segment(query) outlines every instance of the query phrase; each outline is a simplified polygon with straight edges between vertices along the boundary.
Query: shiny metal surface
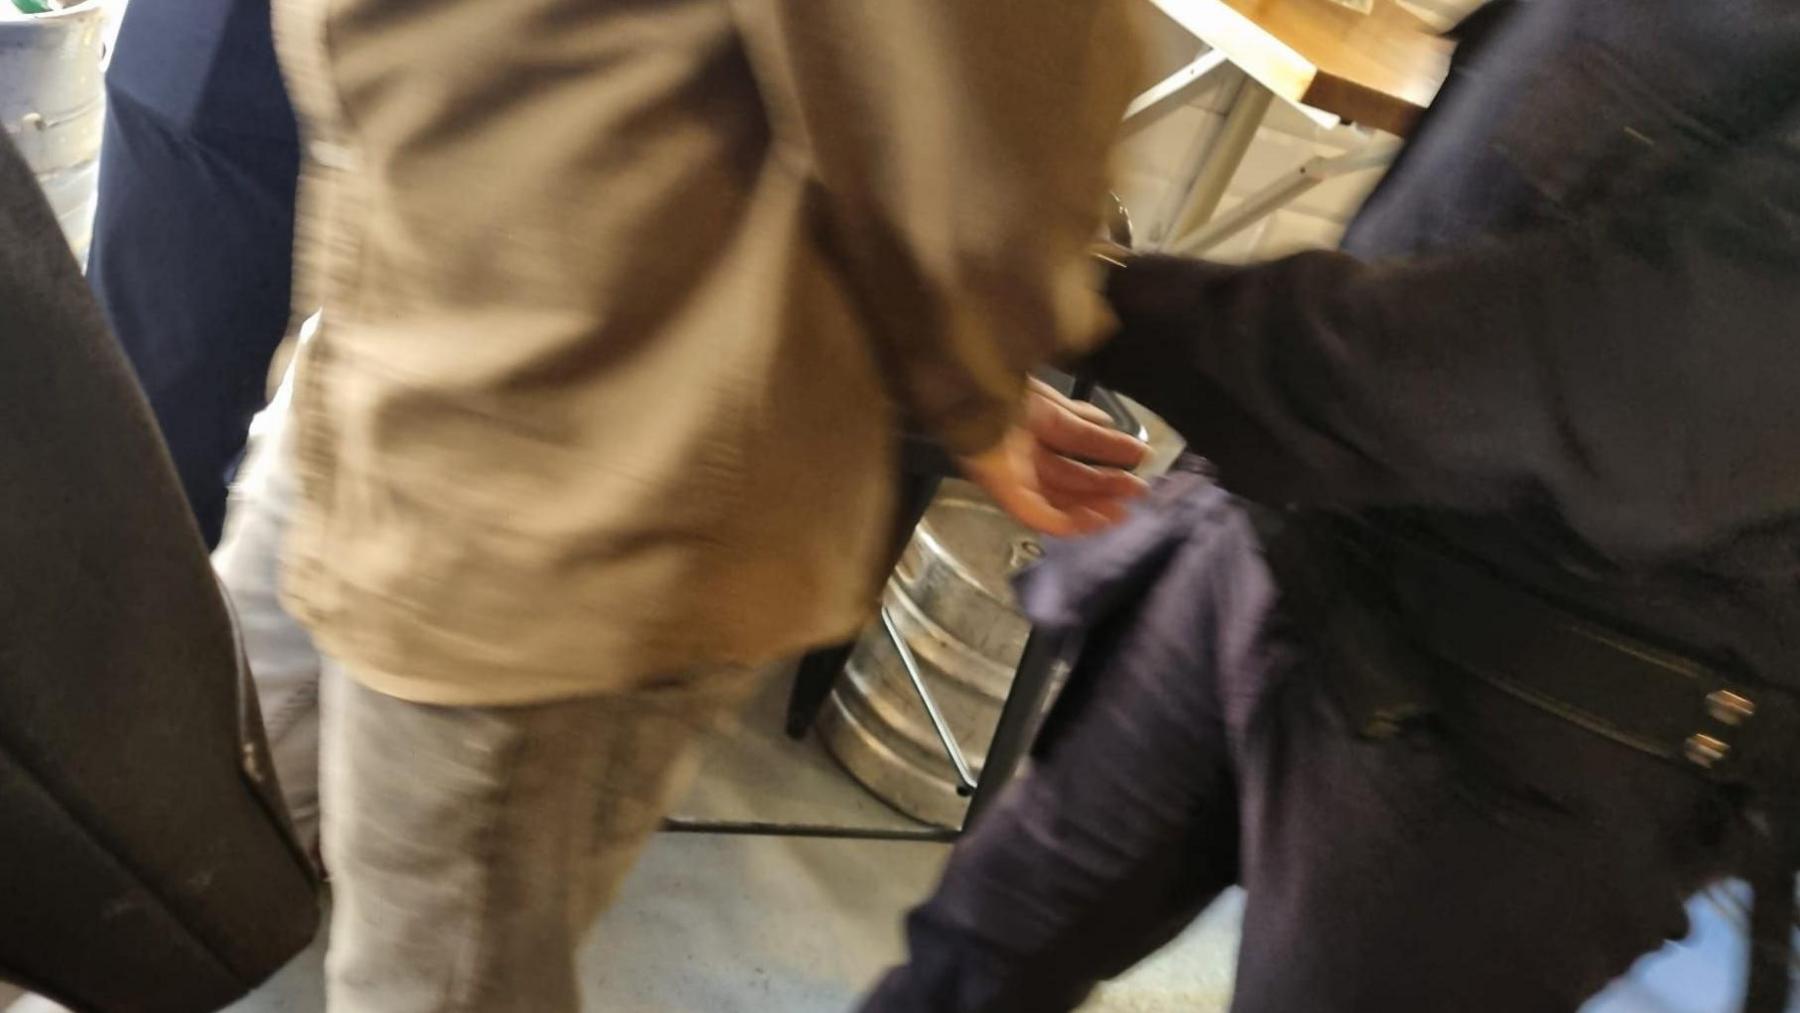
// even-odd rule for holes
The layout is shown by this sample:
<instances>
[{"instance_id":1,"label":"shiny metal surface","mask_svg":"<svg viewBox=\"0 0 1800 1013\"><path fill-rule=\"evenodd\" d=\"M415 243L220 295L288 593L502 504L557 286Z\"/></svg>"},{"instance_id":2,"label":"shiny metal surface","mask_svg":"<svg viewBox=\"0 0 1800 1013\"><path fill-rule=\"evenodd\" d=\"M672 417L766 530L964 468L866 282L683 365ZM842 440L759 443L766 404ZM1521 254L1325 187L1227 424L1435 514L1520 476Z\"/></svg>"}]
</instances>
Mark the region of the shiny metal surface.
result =
<instances>
[{"instance_id":1,"label":"shiny metal surface","mask_svg":"<svg viewBox=\"0 0 1800 1013\"><path fill-rule=\"evenodd\" d=\"M883 593L883 618L860 638L819 720L819 731L826 746L860 783L898 810L924 822L959 827L966 804L963 794L978 777L1030 627L1015 608L1009 582L1013 573L1042 555L1039 543L966 483L950 480L921 521Z\"/></svg>"},{"instance_id":2,"label":"shiny metal surface","mask_svg":"<svg viewBox=\"0 0 1800 1013\"><path fill-rule=\"evenodd\" d=\"M885 626L878 622L859 639L816 725L825 746L858 781L893 808L922 821L953 828L961 825L967 802L957 789L980 776L1030 630L1009 588L1012 575L1041 556L1041 544L966 482L947 480L917 528L882 596ZM903 643L913 662L911 673L896 643ZM962 762L954 760L944 740L953 742ZM936 705L936 717L921 699L921 691ZM1178 438L1163 457L1172 459Z\"/></svg>"},{"instance_id":3,"label":"shiny metal surface","mask_svg":"<svg viewBox=\"0 0 1800 1013\"><path fill-rule=\"evenodd\" d=\"M1017 660L1017 654L1002 662L975 648L940 624L895 581L890 581L883 598L883 604L906 639L914 655L922 660L930 671L931 678L952 683L984 698L996 705L1003 701L1010 689Z\"/></svg>"},{"instance_id":4,"label":"shiny metal surface","mask_svg":"<svg viewBox=\"0 0 1800 1013\"><path fill-rule=\"evenodd\" d=\"M1013 574L1042 554L1037 538L1015 523L966 482L946 481L941 492L917 528L895 572L894 581L919 610L951 636L1010 671L1023 648L1030 626L1017 611L1009 583Z\"/></svg>"},{"instance_id":5,"label":"shiny metal surface","mask_svg":"<svg viewBox=\"0 0 1800 1013\"><path fill-rule=\"evenodd\" d=\"M917 700L926 712L938 741L955 771L960 792L972 792L976 786L976 780L967 763L957 737L949 728L933 692L926 684L919 665L905 639L896 627L889 612L883 607L879 618L889 644L897 654Z\"/></svg>"},{"instance_id":6,"label":"shiny metal surface","mask_svg":"<svg viewBox=\"0 0 1800 1013\"><path fill-rule=\"evenodd\" d=\"M77 258L84 263L93 225L104 108L102 65L105 10L101 0L89 0L63 10L28 16L0 17L0 124L36 175Z\"/></svg>"},{"instance_id":7,"label":"shiny metal surface","mask_svg":"<svg viewBox=\"0 0 1800 1013\"><path fill-rule=\"evenodd\" d=\"M1108 192L1104 216L1105 226L1108 238L1114 244L1129 249L1133 244L1134 233L1132 220L1129 212L1119 195L1115 192Z\"/></svg>"},{"instance_id":8,"label":"shiny metal surface","mask_svg":"<svg viewBox=\"0 0 1800 1013\"><path fill-rule=\"evenodd\" d=\"M918 648L930 643L930 634L903 608L889 606L889 617L914 654L922 681L935 701L949 733L955 738L972 773L979 775L1003 699L984 687L973 685L954 666L956 657L967 658L966 649L952 643L947 650ZM872 632L859 641L840 681L841 692L855 697L886 735L905 741L929 755L943 753L932 721L920 702L902 660L889 637ZM946 756L943 769L949 774L955 774Z\"/></svg>"},{"instance_id":9,"label":"shiny metal surface","mask_svg":"<svg viewBox=\"0 0 1800 1013\"><path fill-rule=\"evenodd\" d=\"M1702 768L1710 768L1725 758L1730 752L1729 744L1715 737L1697 732L1684 742L1684 755L1689 761Z\"/></svg>"},{"instance_id":10,"label":"shiny metal surface","mask_svg":"<svg viewBox=\"0 0 1800 1013\"><path fill-rule=\"evenodd\" d=\"M1733 691L1721 689L1709 694L1706 700L1709 715L1715 720L1727 726L1738 726L1755 715L1756 707L1755 702Z\"/></svg>"},{"instance_id":11,"label":"shiny metal surface","mask_svg":"<svg viewBox=\"0 0 1800 1013\"><path fill-rule=\"evenodd\" d=\"M823 743L843 767L870 792L900 812L925 823L948 828L961 827L968 801L957 793L940 749L932 754L923 753L882 733L861 708L862 699L854 694L835 692L827 699L814 726Z\"/></svg>"}]
</instances>

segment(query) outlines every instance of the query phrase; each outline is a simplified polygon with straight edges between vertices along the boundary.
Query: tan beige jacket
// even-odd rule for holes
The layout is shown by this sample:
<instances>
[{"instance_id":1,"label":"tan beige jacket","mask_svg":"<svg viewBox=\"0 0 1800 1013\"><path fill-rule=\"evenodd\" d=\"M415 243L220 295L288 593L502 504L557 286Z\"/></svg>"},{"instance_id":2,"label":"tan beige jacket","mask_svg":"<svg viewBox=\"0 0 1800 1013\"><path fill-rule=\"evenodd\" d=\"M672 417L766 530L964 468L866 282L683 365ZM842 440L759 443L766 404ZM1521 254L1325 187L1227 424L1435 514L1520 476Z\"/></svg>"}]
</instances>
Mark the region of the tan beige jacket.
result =
<instances>
[{"instance_id":1,"label":"tan beige jacket","mask_svg":"<svg viewBox=\"0 0 1800 1013\"><path fill-rule=\"evenodd\" d=\"M1091 341L1105 322L1082 256L1103 192L1103 157L1137 73L1124 0L280 0L276 25L285 69L310 135L301 282L324 306L320 333L302 357L295 407L304 502L289 545L287 595L326 648L377 690L436 704L523 702L642 684L702 663L765 661L852 632L867 615L881 575L899 404L962 451L990 444L1007 422L1024 368L1059 345Z\"/></svg>"}]
</instances>

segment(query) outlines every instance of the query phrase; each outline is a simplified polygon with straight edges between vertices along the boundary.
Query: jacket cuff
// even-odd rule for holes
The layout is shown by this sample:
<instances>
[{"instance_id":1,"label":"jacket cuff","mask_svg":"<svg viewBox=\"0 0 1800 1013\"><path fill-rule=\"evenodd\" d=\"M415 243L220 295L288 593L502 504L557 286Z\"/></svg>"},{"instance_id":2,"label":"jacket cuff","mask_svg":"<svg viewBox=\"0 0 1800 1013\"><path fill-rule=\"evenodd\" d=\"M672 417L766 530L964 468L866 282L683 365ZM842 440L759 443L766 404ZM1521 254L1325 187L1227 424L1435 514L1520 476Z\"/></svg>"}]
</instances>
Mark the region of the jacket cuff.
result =
<instances>
[{"instance_id":1,"label":"jacket cuff","mask_svg":"<svg viewBox=\"0 0 1800 1013\"><path fill-rule=\"evenodd\" d=\"M1083 375L1104 386L1126 392L1157 389L1167 382L1171 370L1192 370L1191 350L1210 337L1209 332L1222 322L1213 305L1218 283L1237 274L1242 268L1177 257L1148 255L1133 257L1109 268L1104 287L1105 296L1118 321L1118 330L1078 364Z\"/></svg>"}]
</instances>

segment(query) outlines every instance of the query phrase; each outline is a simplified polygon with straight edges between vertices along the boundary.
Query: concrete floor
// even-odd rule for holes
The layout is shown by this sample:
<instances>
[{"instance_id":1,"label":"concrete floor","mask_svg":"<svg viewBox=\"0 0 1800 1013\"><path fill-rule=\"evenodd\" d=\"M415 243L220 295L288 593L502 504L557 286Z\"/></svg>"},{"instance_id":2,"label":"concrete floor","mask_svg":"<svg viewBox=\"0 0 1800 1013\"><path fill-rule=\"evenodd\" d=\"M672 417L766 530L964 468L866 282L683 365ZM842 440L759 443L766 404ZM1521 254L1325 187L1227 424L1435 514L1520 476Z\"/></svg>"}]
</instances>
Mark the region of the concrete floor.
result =
<instances>
[{"instance_id":1,"label":"concrete floor","mask_svg":"<svg viewBox=\"0 0 1800 1013\"><path fill-rule=\"evenodd\" d=\"M616 1013L842 1013L901 954L900 917L934 884L949 847L941 844L665 832L654 841L580 956L587 1010ZM813 741L794 743L778 733L787 684L785 676L775 678L738 724L713 740L693 789L677 812L678 820L829 825L864 830L918 827L860 790ZM1217 1013L1228 1008L1243 899L1235 890L1161 952L1095 994L1083 1013ZM1723 1013L1732 1007L1742 941L1708 904L1694 905L1696 931L1690 939L1642 962L1629 976L1587 1006L1584 1013ZM317 947L262 990L234 1008L232 1013L316 1013L322 1008Z\"/></svg>"},{"instance_id":2,"label":"concrete floor","mask_svg":"<svg viewBox=\"0 0 1800 1013\"><path fill-rule=\"evenodd\" d=\"M933 883L949 849L943 844L666 832L655 839L579 957L588 1010L616 1013L832 1013L850 1009L857 996L901 954L900 917ZM815 742L790 742L777 731L787 680L778 677L735 728L715 737L693 790L676 814L684 821L827 824L864 830L918 826L872 799L838 770ZM1234 891L1163 951L1098 992L1084 1013L1210 1013L1227 1009L1243 897ZM1709 904L1695 904L1695 936L1643 961L1630 976L1586 1007L1585 1013L1721 1013L1732 1008L1743 942ZM230 1013L318 1013L322 1010L321 941Z\"/></svg>"},{"instance_id":3,"label":"concrete floor","mask_svg":"<svg viewBox=\"0 0 1800 1013\"><path fill-rule=\"evenodd\" d=\"M933 885L950 846L932 843L666 832L655 839L579 957L587 1009L609 1013L842 1013L901 954L900 917ZM855 786L814 741L793 742L778 732L788 678L776 676L735 726L714 737L692 790L677 810L676 819L693 822L780 823L865 831L920 828ZM1207 1013L1225 1008L1236 947L1237 900L1232 897L1156 958L1107 988L1083 1009L1103 1013ZM322 1008L320 943L230 1013L316 1013Z\"/></svg>"},{"instance_id":4,"label":"concrete floor","mask_svg":"<svg viewBox=\"0 0 1800 1013\"><path fill-rule=\"evenodd\" d=\"M842 1013L900 952L899 914L929 886L944 855L944 845L861 841L671 834L658 838L579 957L587 1010L608 1013ZM1235 949L1235 904L1225 904L1160 956L1111 986L1083 1008L1090 1013L1206 1013L1225 1010L1231 956ZM316 945L260 990L232 1008L230 1013L318 1013L322 1008L321 945Z\"/></svg>"}]
</instances>

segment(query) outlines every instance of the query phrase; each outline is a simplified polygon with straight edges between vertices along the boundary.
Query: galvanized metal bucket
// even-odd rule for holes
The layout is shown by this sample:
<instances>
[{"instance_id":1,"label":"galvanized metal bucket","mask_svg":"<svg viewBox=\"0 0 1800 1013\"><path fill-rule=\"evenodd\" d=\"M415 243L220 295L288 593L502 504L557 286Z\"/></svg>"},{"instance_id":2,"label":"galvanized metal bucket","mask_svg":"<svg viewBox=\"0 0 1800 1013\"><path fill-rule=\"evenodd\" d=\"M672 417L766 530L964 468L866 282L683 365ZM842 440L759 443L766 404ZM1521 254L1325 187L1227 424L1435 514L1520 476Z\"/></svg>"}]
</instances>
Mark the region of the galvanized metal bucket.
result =
<instances>
[{"instance_id":1,"label":"galvanized metal bucket","mask_svg":"<svg viewBox=\"0 0 1800 1013\"><path fill-rule=\"evenodd\" d=\"M1038 543L969 484L948 480L918 527L884 593L882 619L863 635L819 718L819 732L826 747L858 781L893 807L923 822L949 827L961 826L969 783L979 774L1030 627L1011 599L1010 574L1039 556Z\"/></svg>"},{"instance_id":2,"label":"galvanized metal bucket","mask_svg":"<svg viewBox=\"0 0 1800 1013\"><path fill-rule=\"evenodd\" d=\"M104 109L103 56L107 11L104 0L88 0L62 10L30 15L13 13L10 0L0 2L0 74L0 124L36 175L77 258L85 263L93 226Z\"/></svg>"},{"instance_id":3,"label":"galvanized metal bucket","mask_svg":"<svg viewBox=\"0 0 1800 1013\"><path fill-rule=\"evenodd\" d=\"M962 826L970 795L983 767L1032 629L1011 594L1011 577L1043 554L1037 537L1016 523L971 483L947 478L913 534L884 590L879 620L863 633L818 717L816 728L826 748L852 776L883 801L920 821L954 829ZM1093 402L1107 411L1118 428L1150 443L1152 453L1145 474L1162 473L1181 451L1181 437L1145 409L1105 390L1094 391ZM1129 243L1129 223L1120 223L1117 238ZM998 761L997 769L1011 767L1009 757ZM1059 679L1051 675L1052 694Z\"/></svg>"}]
</instances>

